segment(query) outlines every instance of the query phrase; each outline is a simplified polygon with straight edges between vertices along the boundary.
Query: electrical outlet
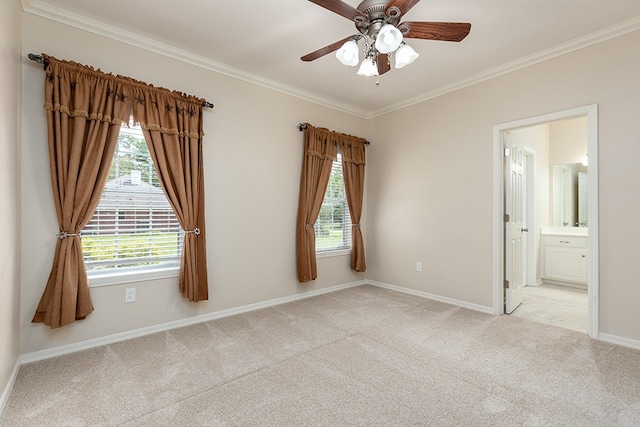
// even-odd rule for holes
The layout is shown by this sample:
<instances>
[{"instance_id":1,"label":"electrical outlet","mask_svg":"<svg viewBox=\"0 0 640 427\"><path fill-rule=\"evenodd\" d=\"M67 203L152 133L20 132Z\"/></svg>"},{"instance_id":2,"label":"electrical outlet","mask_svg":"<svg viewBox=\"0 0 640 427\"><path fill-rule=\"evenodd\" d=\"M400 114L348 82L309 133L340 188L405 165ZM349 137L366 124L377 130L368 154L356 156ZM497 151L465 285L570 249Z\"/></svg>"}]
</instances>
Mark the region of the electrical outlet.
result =
<instances>
[{"instance_id":1,"label":"electrical outlet","mask_svg":"<svg viewBox=\"0 0 640 427\"><path fill-rule=\"evenodd\" d=\"M136 288L126 288L125 291L125 303L130 303L135 302L136 296Z\"/></svg>"},{"instance_id":2,"label":"electrical outlet","mask_svg":"<svg viewBox=\"0 0 640 427\"><path fill-rule=\"evenodd\" d=\"M417 272L421 272L422 270L422 266L423 268L422 262L418 261L416 263L416 270Z\"/></svg>"}]
</instances>

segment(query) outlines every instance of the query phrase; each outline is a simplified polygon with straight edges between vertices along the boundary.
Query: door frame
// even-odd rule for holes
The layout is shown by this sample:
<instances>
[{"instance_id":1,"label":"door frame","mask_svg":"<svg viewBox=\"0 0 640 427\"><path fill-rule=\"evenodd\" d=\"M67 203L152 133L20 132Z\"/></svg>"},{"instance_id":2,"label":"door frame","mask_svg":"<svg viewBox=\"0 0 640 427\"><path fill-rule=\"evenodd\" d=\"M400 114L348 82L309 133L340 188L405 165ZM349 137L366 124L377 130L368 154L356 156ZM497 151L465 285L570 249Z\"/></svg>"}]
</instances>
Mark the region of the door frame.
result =
<instances>
[{"instance_id":1,"label":"door frame","mask_svg":"<svg viewBox=\"0 0 640 427\"><path fill-rule=\"evenodd\" d=\"M589 181L588 196L588 246L589 256L587 276L588 290L588 331L589 337L598 339L599 335L598 297L599 293L599 251L598 186L598 104L586 106L494 125L493 130L493 237L493 313L497 315L504 314L504 216L504 194L503 182L504 178L502 138L505 132L520 128L532 126L554 121L587 116L587 145L589 161L588 177Z\"/></svg>"}]
</instances>

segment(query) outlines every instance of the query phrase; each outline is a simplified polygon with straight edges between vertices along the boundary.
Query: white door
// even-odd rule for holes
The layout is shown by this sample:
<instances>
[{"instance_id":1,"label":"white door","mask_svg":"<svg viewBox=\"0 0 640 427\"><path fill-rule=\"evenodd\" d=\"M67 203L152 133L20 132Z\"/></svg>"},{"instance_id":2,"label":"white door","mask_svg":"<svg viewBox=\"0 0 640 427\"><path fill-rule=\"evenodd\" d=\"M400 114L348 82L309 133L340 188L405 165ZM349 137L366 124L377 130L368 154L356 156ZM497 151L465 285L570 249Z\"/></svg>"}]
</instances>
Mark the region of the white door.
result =
<instances>
[{"instance_id":1,"label":"white door","mask_svg":"<svg viewBox=\"0 0 640 427\"><path fill-rule=\"evenodd\" d=\"M522 144L512 140L509 133L505 133L505 205L504 209L505 217L505 270L504 274L505 280L505 313L511 313L516 307L522 303L523 291L526 281L525 233L528 231L524 222L525 208L525 158Z\"/></svg>"}]
</instances>

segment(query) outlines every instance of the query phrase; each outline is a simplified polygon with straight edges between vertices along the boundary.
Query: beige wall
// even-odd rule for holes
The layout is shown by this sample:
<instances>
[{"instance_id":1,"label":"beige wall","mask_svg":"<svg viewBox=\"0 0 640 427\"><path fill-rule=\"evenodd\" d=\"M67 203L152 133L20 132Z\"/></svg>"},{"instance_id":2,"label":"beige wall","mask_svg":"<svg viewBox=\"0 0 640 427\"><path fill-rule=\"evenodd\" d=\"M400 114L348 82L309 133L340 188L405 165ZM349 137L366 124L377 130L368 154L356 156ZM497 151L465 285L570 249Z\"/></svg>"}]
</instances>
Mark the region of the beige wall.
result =
<instances>
[{"instance_id":1,"label":"beige wall","mask_svg":"<svg viewBox=\"0 0 640 427\"><path fill-rule=\"evenodd\" d=\"M24 64L25 89L23 111L30 118L23 128L23 192L22 209L30 218L23 225L23 277L21 329L21 352L27 353L250 304L361 280L365 277L350 270L348 256L318 259L319 278L312 284L298 284L295 269L295 226L302 152L302 135L297 128L298 123L308 121L315 125L367 137L365 120L136 48L99 36L30 15L24 14L24 52L45 52L61 59L68 59L165 87L204 97L215 104L215 109L206 111L204 121L205 141L206 211L210 301L193 304L179 297L176 278L135 284L138 295L134 304L123 304L125 284L91 289L95 310L86 320L54 331L30 322L49 274L57 229L49 180L45 116L42 107L43 70L36 64Z\"/></svg>"},{"instance_id":2,"label":"beige wall","mask_svg":"<svg viewBox=\"0 0 640 427\"><path fill-rule=\"evenodd\" d=\"M550 123L550 127L549 131L551 144L550 149L550 165L556 165L563 164L580 163L587 152L587 132L588 128L586 116L572 119L562 120Z\"/></svg>"},{"instance_id":3,"label":"beige wall","mask_svg":"<svg viewBox=\"0 0 640 427\"><path fill-rule=\"evenodd\" d=\"M19 299L20 285L20 158L21 52L21 13L19 0L0 1L0 180L0 414L3 406L2 396L9 382L19 354L19 341L18 328L20 303Z\"/></svg>"},{"instance_id":4,"label":"beige wall","mask_svg":"<svg viewBox=\"0 0 640 427\"><path fill-rule=\"evenodd\" d=\"M630 54L640 43L639 31L367 121L31 15L23 15L23 52L44 52L210 99L217 107L205 114L205 165L207 184L207 225L211 301L192 305L180 299L174 279L137 283L137 302L123 304L124 284L91 289L96 310L87 320L54 331L29 323L49 273L57 228L51 199L42 105L42 69L33 63L23 65L23 112L30 120L23 128L22 175L22 211L26 216L22 228L22 313L20 317L21 352L28 353L95 338L363 279L348 269L348 257L319 259L319 279L311 285L299 285L294 274L294 229L301 155L301 136L295 126L301 120L369 138L365 225L368 267L366 278L486 307L492 305L493 125L591 104L600 106L600 329L603 333L640 341L639 320L635 303L640 297L632 272L639 254L635 244L640 233L626 226L638 213L640 202L629 195L640 194L640 172L632 166L639 154L640 57ZM423 261L423 272L415 272L415 261Z\"/></svg>"},{"instance_id":5,"label":"beige wall","mask_svg":"<svg viewBox=\"0 0 640 427\"><path fill-rule=\"evenodd\" d=\"M377 136L369 151L368 247L369 267L367 278L485 306L492 305L492 233L493 125L594 104L599 104L600 332L633 340L640 340L640 313L637 309L640 292L636 276L640 230L630 226L640 210L640 170L635 165L640 154L640 56L631 54L640 46L640 31L632 33L520 70L372 120L370 133ZM420 274L414 270L417 260L424 261L424 270Z\"/></svg>"}]
</instances>

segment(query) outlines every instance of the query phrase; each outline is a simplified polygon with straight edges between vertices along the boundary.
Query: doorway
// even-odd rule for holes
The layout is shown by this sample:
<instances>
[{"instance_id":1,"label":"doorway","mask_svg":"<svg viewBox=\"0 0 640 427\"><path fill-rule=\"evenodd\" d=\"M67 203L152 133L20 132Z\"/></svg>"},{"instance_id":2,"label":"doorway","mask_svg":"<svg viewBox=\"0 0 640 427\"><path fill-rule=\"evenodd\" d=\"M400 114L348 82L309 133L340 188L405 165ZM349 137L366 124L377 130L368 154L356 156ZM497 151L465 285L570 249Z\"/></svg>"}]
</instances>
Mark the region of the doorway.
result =
<instances>
[{"instance_id":1,"label":"doorway","mask_svg":"<svg viewBox=\"0 0 640 427\"><path fill-rule=\"evenodd\" d=\"M597 105L583 107L506 123L494 126L494 179L493 198L494 202L493 251L493 309L495 314L505 314L505 300L511 284L506 280L513 261L505 262L505 258L508 254L506 241L508 237L511 251L514 240L509 235L508 221L504 188L505 182L510 177L505 175L504 144L509 135L518 130L560 120L586 117L587 125L587 149L589 161L588 180L589 179L587 204L588 214L588 232L587 291L588 333L590 337L597 338L598 332L598 218L598 195L597 190L598 174ZM524 158L529 159L523 164L529 176L531 162L535 157L535 151L523 149ZM526 275L521 282L531 283L531 261L530 257L522 263ZM532 202L530 185L522 189L530 208ZM523 240L522 249L531 252L531 244L534 239ZM518 224L518 231L528 227ZM529 211L525 204L525 212Z\"/></svg>"}]
</instances>

